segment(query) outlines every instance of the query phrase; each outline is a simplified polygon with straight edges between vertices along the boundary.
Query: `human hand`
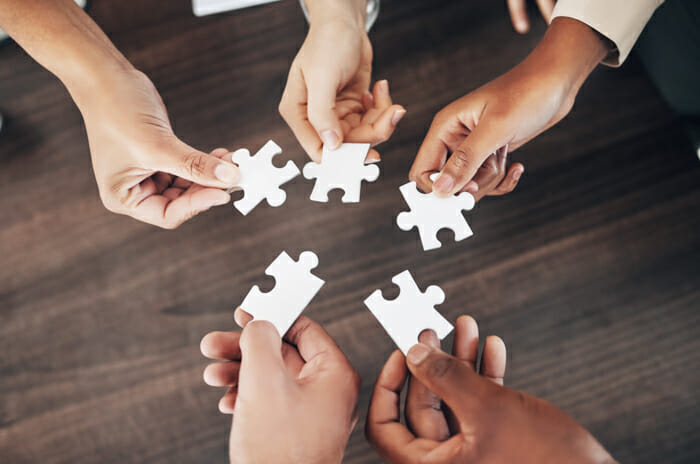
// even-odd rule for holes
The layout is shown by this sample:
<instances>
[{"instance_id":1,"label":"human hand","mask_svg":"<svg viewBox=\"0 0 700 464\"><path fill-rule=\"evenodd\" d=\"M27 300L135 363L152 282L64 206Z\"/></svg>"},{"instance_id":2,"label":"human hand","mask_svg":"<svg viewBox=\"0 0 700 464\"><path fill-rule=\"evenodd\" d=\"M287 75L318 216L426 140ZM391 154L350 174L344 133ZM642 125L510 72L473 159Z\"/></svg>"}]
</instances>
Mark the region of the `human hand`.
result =
<instances>
[{"instance_id":1,"label":"human hand","mask_svg":"<svg viewBox=\"0 0 700 464\"><path fill-rule=\"evenodd\" d=\"M391 463L409 464L413 463L432 464L460 462L519 463L612 463L612 458L590 434L566 414L545 401L501 386L505 369L505 347L498 337L488 337L484 348L481 376L474 371L478 348L478 329L474 320L466 315L458 319L452 357L441 351L437 339L430 342L425 339L410 350L406 359L398 350L392 354L378 377L371 400L366 427L367 436L385 460ZM409 370L411 374L405 409L407 427L400 423L400 395ZM412 392L413 383L418 383L417 392Z\"/></svg>"},{"instance_id":2,"label":"human hand","mask_svg":"<svg viewBox=\"0 0 700 464\"><path fill-rule=\"evenodd\" d=\"M523 35L528 32L530 28L530 23L527 8L527 0L507 0L508 7L512 23L515 30ZM549 24L555 4L556 0L536 0L537 5L546 23Z\"/></svg>"},{"instance_id":3,"label":"human hand","mask_svg":"<svg viewBox=\"0 0 700 464\"><path fill-rule=\"evenodd\" d=\"M228 149L218 149L208 154L198 151L178 139L172 131L166 110L159 94L147 76L135 70L127 70L110 75L108 90L88 98L75 97L83 116L88 136L93 166L101 198L106 208L113 212L127 215L144 222L170 229L213 206L226 204L231 198L226 189L234 186L239 178L238 167L233 164Z\"/></svg>"},{"instance_id":4,"label":"human hand","mask_svg":"<svg viewBox=\"0 0 700 464\"><path fill-rule=\"evenodd\" d=\"M310 14L310 30L291 66L287 82L279 107L280 113L312 160L320 162L323 145L335 149L345 142L370 143L373 147L389 138L406 111L401 106L392 104L388 82L384 80L377 82L370 93L372 62L372 48L365 29L364 16L365 2L349 1L306 1ZM367 162L376 162L380 160L379 152L372 148L367 156Z\"/></svg>"},{"instance_id":5,"label":"human hand","mask_svg":"<svg viewBox=\"0 0 700 464\"><path fill-rule=\"evenodd\" d=\"M449 196L461 191L469 191L478 200L486 195L499 195L513 191L525 167L516 162L506 170L506 155L529 141L561 120L572 108L578 90L589 74L607 53L606 45L597 33L581 22L567 18L557 18L552 23L540 44L524 61L502 76L450 104L436 115L408 175L424 191L434 190L438 196ZM434 183L430 180L431 174L441 171Z\"/></svg>"},{"instance_id":6,"label":"human hand","mask_svg":"<svg viewBox=\"0 0 700 464\"><path fill-rule=\"evenodd\" d=\"M357 420L356 406L361 381L359 376L335 343L320 325L303 316L298 319L286 334L283 342L273 325L265 321L251 321L251 316L239 308L235 313L236 321L244 327L243 332L213 332L206 335L201 341L201 351L208 358L221 360L226 362L210 364L204 371L205 382L210 385L230 387L219 403L220 412L234 414L230 438L230 459L232 463L266 462L273 463L339 463L342 459L346 443Z\"/></svg>"}]
</instances>

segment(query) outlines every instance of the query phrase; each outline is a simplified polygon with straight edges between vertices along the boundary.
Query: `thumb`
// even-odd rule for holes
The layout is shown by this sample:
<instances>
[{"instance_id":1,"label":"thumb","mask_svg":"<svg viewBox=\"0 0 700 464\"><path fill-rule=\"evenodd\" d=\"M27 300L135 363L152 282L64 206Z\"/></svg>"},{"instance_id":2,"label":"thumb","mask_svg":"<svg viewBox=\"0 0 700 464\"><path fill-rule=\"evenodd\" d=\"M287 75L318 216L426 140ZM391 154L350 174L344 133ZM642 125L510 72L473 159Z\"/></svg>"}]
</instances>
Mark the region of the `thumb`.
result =
<instances>
[{"instance_id":1,"label":"thumb","mask_svg":"<svg viewBox=\"0 0 700 464\"><path fill-rule=\"evenodd\" d=\"M413 376L456 411L468 405L470 398L477 399L485 389L482 380L467 363L440 350L418 342L409 351L406 358L408 367Z\"/></svg>"},{"instance_id":2,"label":"thumb","mask_svg":"<svg viewBox=\"0 0 700 464\"><path fill-rule=\"evenodd\" d=\"M215 156L201 152L180 141L176 140L163 154L156 169L182 178L197 184L208 187L225 188L234 187L240 178L239 168L231 162L226 161Z\"/></svg>"},{"instance_id":3,"label":"thumb","mask_svg":"<svg viewBox=\"0 0 700 464\"><path fill-rule=\"evenodd\" d=\"M259 392L268 388L275 392L279 393L279 384L284 381L286 372L282 355L282 341L275 327L269 321L252 321L244 328L239 342L241 351L241 366L239 376L239 392L242 396L245 393Z\"/></svg>"},{"instance_id":4,"label":"thumb","mask_svg":"<svg viewBox=\"0 0 700 464\"><path fill-rule=\"evenodd\" d=\"M308 109L307 108L309 121L318 134L324 145L330 149L335 149L339 147L343 140L343 132L341 128L340 121L335 110L336 94L336 88L331 81L326 78L317 82L312 81L308 82L308 95L307 99Z\"/></svg>"},{"instance_id":5,"label":"thumb","mask_svg":"<svg viewBox=\"0 0 700 464\"><path fill-rule=\"evenodd\" d=\"M474 176L487 158L499 148L508 143L497 129L493 129L487 120L482 120L478 126L471 132L451 155L433 185L433 189L438 196L449 196L461 191Z\"/></svg>"}]
</instances>

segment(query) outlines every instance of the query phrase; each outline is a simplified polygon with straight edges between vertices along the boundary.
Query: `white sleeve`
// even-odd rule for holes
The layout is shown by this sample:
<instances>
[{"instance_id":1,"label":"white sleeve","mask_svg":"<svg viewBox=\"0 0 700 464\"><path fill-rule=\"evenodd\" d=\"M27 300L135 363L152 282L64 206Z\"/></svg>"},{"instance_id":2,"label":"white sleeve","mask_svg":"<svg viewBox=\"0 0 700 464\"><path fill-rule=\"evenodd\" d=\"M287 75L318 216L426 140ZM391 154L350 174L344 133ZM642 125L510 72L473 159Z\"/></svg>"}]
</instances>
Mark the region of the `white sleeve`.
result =
<instances>
[{"instance_id":1,"label":"white sleeve","mask_svg":"<svg viewBox=\"0 0 700 464\"><path fill-rule=\"evenodd\" d=\"M615 47L605 59L604 64L617 67L623 63L629 54L642 31L656 9L662 4L664 0L559 0L554 8L552 20L557 17L567 17L575 19L584 23L611 41Z\"/></svg>"}]
</instances>

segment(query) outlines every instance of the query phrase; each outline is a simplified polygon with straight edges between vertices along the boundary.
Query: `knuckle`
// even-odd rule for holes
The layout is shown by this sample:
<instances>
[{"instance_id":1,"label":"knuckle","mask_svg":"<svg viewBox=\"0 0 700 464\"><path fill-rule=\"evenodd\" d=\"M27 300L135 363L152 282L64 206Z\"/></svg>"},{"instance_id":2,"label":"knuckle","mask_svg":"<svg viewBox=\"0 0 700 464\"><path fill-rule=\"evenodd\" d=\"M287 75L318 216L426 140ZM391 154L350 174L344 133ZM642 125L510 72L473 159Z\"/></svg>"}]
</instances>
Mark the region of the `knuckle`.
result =
<instances>
[{"instance_id":1,"label":"knuckle","mask_svg":"<svg viewBox=\"0 0 700 464\"><path fill-rule=\"evenodd\" d=\"M471 164L472 155L470 150L468 148L464 149L460 148L454 152L450 158L452 164L456 169L461 170L468 168Z\"/></svg>"},{"instance_id":2,"label":"knuckle","mask_svg":"<svg viewBox=\"0 0 700 464\"><path fill-rule=\"evenodd\" d=\"M435 357L428 365L428 375L433 378L441 378L446 376L456 370L457 366L455 358L448 356L441 355Z\"/></svg>"},{"instance_id":3,"label":"knuckle","mask_svg":"<svg viewBox=\"0 0 700 464\"><path fill-rule=\"evenodd\" d=\"M207 163L203 156L193 152L185 155L184 162L184 168L187 173L192 176L199 176L204 174L206 170Z\"/></svg>"}]
</instances>

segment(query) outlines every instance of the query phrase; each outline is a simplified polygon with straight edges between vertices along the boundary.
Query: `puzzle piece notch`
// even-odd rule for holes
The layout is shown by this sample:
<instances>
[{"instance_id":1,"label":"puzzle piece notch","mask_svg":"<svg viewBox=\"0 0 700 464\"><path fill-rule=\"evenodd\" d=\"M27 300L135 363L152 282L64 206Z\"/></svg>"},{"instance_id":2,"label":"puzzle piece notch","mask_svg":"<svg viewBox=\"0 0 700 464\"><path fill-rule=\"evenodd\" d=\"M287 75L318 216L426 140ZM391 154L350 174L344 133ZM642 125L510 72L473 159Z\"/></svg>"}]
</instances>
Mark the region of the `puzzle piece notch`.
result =
<instances>
[{"instance_id":1,"label":"puzzle piece notch","mask_svg":"<svg viewBox=\"0 0 700 464\"><path fill-rule=\"evenodd\" d=\"M360 194L362 181L375 182L379 176L380 171L378 165L365 165L365 160L371 144L363 143L345 143L335 150L330 150L324 146L321 163L310 162L306 164L303 170L304 177L308 179L317 179L310 197L311 201L322 202L328 202L328 192L335 189L343 189L342 203L356 203L360 201Z\"/></svg>"},{"instance_id":2,"label":"puzzle piece notch","mask_svg":"<svg viewBox=\"0 0 700 464\"><path fill-rule=\"evenodd\" d=\"M265 274L271 276L275 279L275 287L269 292L263 293L257 285L253 286L241 304L241 308L253 316L254 320L267 320L275 326L282 337L284 335L325 283L323 280L312 274L311 270L318 266L318 258L316 254L310 251L305 251L300 254L298 261L294 261L284 250L266 269Z\"/></svg>"},{"instance_id":3,"label":"puzzle piece notch","mask_svg":"<svg viewBox=\"0 0 700 464\"><path fill-rule=\"evenodd\" d=\"M461 241L473 235L472 230L462 214L462 210L471 210L475 204L474 198L468 191L446 198L437 197L433 192L426 194L419 191L415 182L410 182L400 187L401 193L411 210L402 212L397 216L397 224L401 230L407 231L417 226L422 244L425 251L436 249L443 246L437 238L437 233L443 229L453 229L455 241ZM431 180L435 180L437 173L431 176Z\"/></svg>"},{"instance_id":4,"label":"puzzle piece notch","mask_svg":"<svg viewBox=\"0 0 700 464\"><path fill-rule=\"evenodd\" d=\"M272 164L272 159L281 153L281 149L274 141L270 140L252 157L247 149L240 149L235 151L232 156L232 161L240 167L241 178L236 187L243 189L245 197L234 202L234 206L245 216L265 198L270 206L277 207L283 204L286 199L286 192L279 187L299 175L300 171L293 161L289 160L284 167L278 168Z\"/></svg>"},{"instance_id":5,"label":"puzzle piece notch","mask_svg":"<svg viewBox=\"0 0 700 464\"><path fill-rule=\"evenodd\" d=\"M437 335L439 339L444 339L454 328L434 307L444 302L445 294L441 288L433 285L427 288L425 292L421 292L411 274L406 270L392 278L392 282L400 288L400 295L393 300L385 300L381 290L375 290L364 302L367 307L384 328L395 343L404 354L416 343L421 332L427 329L432 329Z\"/></svg>"}]
</instances>

